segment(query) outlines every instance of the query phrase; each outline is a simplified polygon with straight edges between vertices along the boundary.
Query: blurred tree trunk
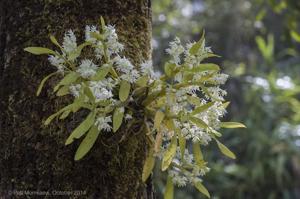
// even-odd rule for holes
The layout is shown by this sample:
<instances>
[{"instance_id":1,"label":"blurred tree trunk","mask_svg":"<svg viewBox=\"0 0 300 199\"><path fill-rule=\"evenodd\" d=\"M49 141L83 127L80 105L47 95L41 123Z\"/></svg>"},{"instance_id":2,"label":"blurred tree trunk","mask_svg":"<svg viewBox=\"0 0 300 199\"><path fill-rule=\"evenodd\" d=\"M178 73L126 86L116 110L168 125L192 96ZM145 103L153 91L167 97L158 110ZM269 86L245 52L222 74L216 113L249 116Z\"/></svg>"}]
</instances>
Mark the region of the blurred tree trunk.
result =
<instances>
[{"instance_id":1,"label":"blurred tree trunk","mask_svg":"<svg viewBox=\"0 0 300 199\"><path fill-rule=\"evenodd\" d=\"M24 52L23 48L30 46L54 46L50 44L48 36L51 32L60 42L66 30L73 29L77 35L81 35L77 40L82 40L85 25L98 24L100 16L104 17L107 23L114 24L118 32L121 42L125 44L125 54L136 64L150 58L151 20L150 0L12 0L14 1L0 0L0 198L26 198L21 195L17 196L17 191L49 191L49 194L57 194L57 191L82 191L82 193L70 192L68 196L72 198L76 194L82 194L78 198L144 198L149 199L154 197L151 182L144 184L141 180L141 174L147 148L146 135L134 129L135 133L121 131L113 135L109 134L102 135L87 157L78 162L74 162L73 158L79 142L66 147L64 143L69 134L81 118L72 117L68 122L57 121L49 127L44 127L41 122L65 104L66 100L58 100L54 98L49 85L56 81L49 82L39 98L35 96L36 89L42 78L54 70L48 65L46 56L37 57ZM26 196L32 198L44 197L36 195ZM16 192L11 194L11 190Z\"/></svg>"}]
</instances>

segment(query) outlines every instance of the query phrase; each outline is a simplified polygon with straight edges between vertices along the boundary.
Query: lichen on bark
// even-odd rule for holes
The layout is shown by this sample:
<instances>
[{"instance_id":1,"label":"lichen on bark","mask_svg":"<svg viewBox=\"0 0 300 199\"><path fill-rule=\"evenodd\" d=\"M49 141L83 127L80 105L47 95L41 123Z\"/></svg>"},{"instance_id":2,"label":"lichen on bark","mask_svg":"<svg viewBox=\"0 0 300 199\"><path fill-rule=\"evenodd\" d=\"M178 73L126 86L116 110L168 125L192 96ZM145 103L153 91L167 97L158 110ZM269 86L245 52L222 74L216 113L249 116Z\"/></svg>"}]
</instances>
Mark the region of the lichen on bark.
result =
<instances>
[{"instance_id":1,"label":"lichen on bark","mask_svg":"<svg viewBox=\"0 0 300 199\"><path fill-rule=\"evenodd\" d=\"M79 142L65 148L64 142L81 117L74 117L67 122L57 121L48 128L41 125L44 119L64 105L67 101L54 99L51 95L50 86L46 87L39 98L35 96L36 88L40 81L46 74L51 73L52 69L48 66L46 57L36 57L23 52L23 48L29 46L51 46L48 37L50 33L61 39L65 31L72 28L77 35L83 36L81 30L88 24L97 24L101 15L109 23L115 25L121 42L125 44L125 55L136 65L150 58L151 52L150 46L151 32L151 15L150 2L146 0L35 0L26 1L22 0L8 1L0 0L0 86L0 146L0 196L8 196L8 191L18 190L49 191L57 190L66 191L79 190L86 191L85 197L104 198L152 198L153 194L140 179L147 148L146 135L139 128L138 124L132 129L120 131L115 134L102 134L92 150L86 158L79 162L74 162L73 156ZM53 84L56 80L52 80L49 84Z\"/></svg>"}]
</instances>

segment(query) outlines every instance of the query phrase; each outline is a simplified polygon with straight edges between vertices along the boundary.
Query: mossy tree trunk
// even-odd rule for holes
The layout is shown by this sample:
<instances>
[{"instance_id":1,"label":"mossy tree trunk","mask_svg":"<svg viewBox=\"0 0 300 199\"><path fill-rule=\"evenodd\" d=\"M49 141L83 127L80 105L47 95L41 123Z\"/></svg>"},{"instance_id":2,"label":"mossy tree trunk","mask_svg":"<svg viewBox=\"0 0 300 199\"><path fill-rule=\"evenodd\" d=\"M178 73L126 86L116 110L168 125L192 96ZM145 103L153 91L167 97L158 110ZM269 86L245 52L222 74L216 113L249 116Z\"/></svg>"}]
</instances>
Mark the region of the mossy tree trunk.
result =
<instances>
[{"instance_id":1,"label":"mossy tree trunk","mask_svg":"<svg viewBox=\"0 0 300 199\"><path fill-rule=\"evenodd\" d=\"M54 98L49 85L55 83L55 79L47 85L39 98L35 96L36 89L42 78L54 70L49 65L45 56L37 57L24 52L23 48L30 46L49 46L54 47L49 41L48 34L52 34L61 39L65 31L72 28L83 39L84 26L98 23L100 16L104 17L107 23L114 24L118 32L121 42L125 44L126 56L130 58L133 63L137 64L150 58L151 18L150 0L12 0L14 1L0 0L0 155L0 198L27 198L23 196L19 196L15 192L21 190L36 191L50 191L73 191L78 190L84 193L78 198L154 198L151 183L145 184L141 182L141 174L147 148L146 135L138 130L130 131L124 130L112 135L106 134L101 136L87 157L78 162L73 161L74 154L79 142L66 147L64 142L80 118L74 117L65 122L57 121L49 127L44 127L41 122L64 105L66 101L58 100ZM29 198L42 198L37 195L30 195Z\"/></svg>"}]
</instances>

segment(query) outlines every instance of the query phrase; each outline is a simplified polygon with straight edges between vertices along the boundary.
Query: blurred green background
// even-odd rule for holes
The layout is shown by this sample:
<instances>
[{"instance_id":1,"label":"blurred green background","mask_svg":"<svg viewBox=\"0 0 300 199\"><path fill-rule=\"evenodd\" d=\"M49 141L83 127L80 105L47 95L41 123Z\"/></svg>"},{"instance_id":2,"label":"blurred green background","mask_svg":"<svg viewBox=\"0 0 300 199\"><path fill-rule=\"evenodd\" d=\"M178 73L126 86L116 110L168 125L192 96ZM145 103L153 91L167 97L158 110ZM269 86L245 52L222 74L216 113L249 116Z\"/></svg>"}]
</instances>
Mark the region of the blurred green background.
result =
<instances>
[{"instance_id":1,"label":"blurred green background","mask_svg":"<svg viewBox=\"0 0 300 199\"><path fill-rule=\"evenodd\" d=\"M153 10L153 57L155 65L160 66L168 57L164 51L168 46L168 42L173 40L176 35L185 42L198 40L204 29L206 33L207 46L212 46L212 50L222 57L210 61L220 64L225 72L231 76L226 85L228 93L227 100L231 101L226 120L239 121L245 123L248 129L239 129L223 131L222 141L237 155L237 159L233 161L221 155L216 146L210 146L203 149L211 170L204 179L204 183L214 199L300 199L300 0L153 0L152 4ZM176 188L175 199L181 199L205 198L192 187ZM156 169L155 185L158 198L162 198L165 184L165 176Z\"/></svg>"}]
</instances>

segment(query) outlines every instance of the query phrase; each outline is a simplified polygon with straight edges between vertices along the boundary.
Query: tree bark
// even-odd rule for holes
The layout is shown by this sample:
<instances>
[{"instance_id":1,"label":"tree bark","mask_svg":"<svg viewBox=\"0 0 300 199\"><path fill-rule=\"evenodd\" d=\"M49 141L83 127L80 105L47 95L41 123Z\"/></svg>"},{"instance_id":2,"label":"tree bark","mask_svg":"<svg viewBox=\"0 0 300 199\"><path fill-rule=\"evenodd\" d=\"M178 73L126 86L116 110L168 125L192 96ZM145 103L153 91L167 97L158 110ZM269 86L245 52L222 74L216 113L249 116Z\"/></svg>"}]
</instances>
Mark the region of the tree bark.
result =
<instances>
[{"instance_id":1,"label":"tree bark","mask_svg":"<svg viewBox=\"0 0 300 199\"><path fill-rule=\"evenodd\" d=\"M36 89L42 78L55 70L48 65L46 56L37 57L23 51L24 47L35 46L55 47L49 42L49 33L55 35L57 39L61 39L66 30L71 29L83 39L83 32L85 25L97 24L101 15L109 23L115 25L121 41L125 46L125 55L130 58L133 63L137 64L150 58L151 20L150 0L12 0L0 0L0 198L52 198L56 193L73 198L142 198L149 199L154 198L151 182L144 184L141 179L142 169L147 149L146 136L143 132L121 131L115 134L103 133L89 153L82 161L76 162L72 159L79 144L79 140L70 146L64 146L64 142L81 118L75 116L67 121L56 121L49 126L45 127L41 124L50 114L55 112L66 104L66 100L56 99L50 89L55 80L51 80L39 97L35 96ZM48 191L49 196L42 194Z\"/></svg>"}]
</instances>

